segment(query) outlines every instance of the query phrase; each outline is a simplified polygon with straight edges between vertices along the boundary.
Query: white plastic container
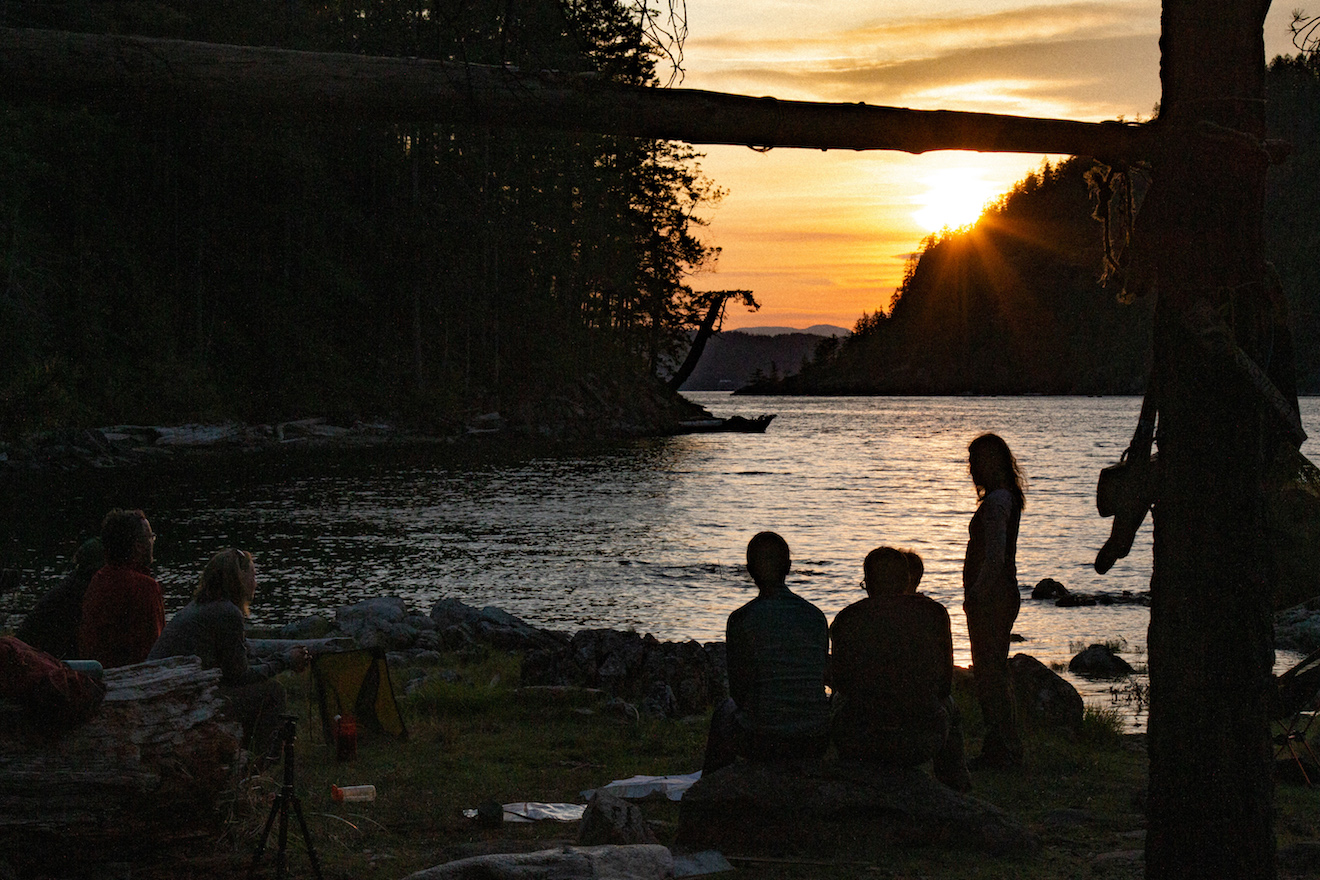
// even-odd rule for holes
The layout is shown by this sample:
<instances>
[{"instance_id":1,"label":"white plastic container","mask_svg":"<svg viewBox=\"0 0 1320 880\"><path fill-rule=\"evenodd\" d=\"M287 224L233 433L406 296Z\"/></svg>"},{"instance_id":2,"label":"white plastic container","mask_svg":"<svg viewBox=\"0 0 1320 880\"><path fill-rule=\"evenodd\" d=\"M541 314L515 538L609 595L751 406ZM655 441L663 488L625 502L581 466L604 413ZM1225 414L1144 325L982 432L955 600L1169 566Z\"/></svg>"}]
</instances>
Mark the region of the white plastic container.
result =
<instances>
[{"instance_id":1,"label":"white plastic container","mask_svg":"<svg viewBox=\"0 0 1320 880\"><path fill-rule=\"evenodd\" d=\"M337 803L374 801L376 797L376 789L374 785L367 784L340 787L336 785L331 785L331 796L333 801Z\"/></svg>"}]
</instances>

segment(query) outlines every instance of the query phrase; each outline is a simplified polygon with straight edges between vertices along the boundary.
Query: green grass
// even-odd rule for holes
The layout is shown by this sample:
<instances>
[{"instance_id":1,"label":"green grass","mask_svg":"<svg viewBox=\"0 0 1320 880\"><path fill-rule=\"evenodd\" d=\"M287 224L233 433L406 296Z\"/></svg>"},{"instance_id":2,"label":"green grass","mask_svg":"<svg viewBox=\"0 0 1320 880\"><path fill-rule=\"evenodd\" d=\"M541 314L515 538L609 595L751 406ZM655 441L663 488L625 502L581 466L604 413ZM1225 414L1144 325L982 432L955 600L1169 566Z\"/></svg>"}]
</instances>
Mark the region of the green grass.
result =
<instances>
[{"instance_id":1,"label":"green grass","mask_svg":"<svg viewBox=\"0 0 1320 880\"><path fill-rule=\"evenodd\" d=\"M582 802L581 791L636 774L688 773L700 767L708 719L656 720L619 712L601 694L518 689L518 658L499 651L477 658L446 657L442 668L457 672L456 682L433 677L405 698L397 688L410 732L406 741L362 737L355 761L339 764L318 729L304 676L285 675L292 710L299 715L297 787L326 879L397 877L453 859L486 852L539 849L574 840L577 825L548 822L482 828L461 813L485 801ZM763 878L883 878L1055 880L1059 878L1141 878L1143 841L1146 756L1142 738L1123 735L1116 710L1089 708L1079 733L1027 730L1027 765L1018 772L977 772L973 795L1013 813L1041 839L1041 852L1026 860L999 860L980 853L934 848L841 851L833 859L767 860L754 853L724 852L744 876ZM238 789L223 838L194 848L192 856L135 870L135 876L182 878L237 875L246 869L283 770L279 764ZM1280 843L1314 838L1320 830L1313 790L1280 786ZM640 806L663 844L673 842L679 816L678 803L648 800ZM335 806L330 799L330 785L373 783L379 795L374 802ZM970 755L979 747L980 721L971 695L959 692ZM291 827L289 850L291 876L310 876L297 825ZM274 860L267 852L264 876L274 876ZM410 673L395 668L396 682Z\"/></svg>"}]
</instances>

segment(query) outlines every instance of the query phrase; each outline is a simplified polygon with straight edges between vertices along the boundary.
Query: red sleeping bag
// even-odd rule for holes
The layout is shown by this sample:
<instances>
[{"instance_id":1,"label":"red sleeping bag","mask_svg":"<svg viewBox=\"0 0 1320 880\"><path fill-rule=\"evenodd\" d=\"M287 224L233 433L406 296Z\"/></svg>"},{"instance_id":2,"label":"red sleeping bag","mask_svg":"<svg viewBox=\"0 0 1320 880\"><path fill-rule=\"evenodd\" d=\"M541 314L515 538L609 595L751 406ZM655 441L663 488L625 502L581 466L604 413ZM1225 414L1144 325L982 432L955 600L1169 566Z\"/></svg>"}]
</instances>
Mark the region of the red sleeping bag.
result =
<instances>
[{"instance_id":1,"label":"red sleeping bag","mask_svg":"<svg viewBox=\"0 0 1320 880\"><path fill-rule=\"evenodd\" d=\"M12 636L0 637L0 697L18 703L39 720L62 726L71 726L83 723L95 715L105 695L106 689L103 683L87 673L76 671L55 657L39 650Z\"/></svg>"}]
</instances>

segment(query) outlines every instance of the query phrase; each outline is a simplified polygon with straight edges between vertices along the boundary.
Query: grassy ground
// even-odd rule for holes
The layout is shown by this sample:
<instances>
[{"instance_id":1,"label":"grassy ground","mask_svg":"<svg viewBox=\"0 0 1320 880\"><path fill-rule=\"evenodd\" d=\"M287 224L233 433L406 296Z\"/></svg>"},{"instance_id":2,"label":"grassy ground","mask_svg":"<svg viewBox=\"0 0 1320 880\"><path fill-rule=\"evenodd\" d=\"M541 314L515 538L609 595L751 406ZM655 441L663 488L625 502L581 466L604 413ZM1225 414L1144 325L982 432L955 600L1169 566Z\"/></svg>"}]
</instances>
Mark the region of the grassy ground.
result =
<instances>
[{"instance_id":1,"label":"grassy ground","mask_svg":"<svg viewBox=\"0 0 1320 880\"><path fill-rule=\"evenodd\" d=\"M706 730L706 718L660 721L618 713L603 700L584 693L561 695L518 689L518 659L493 651L483 657L445 657L452 682L435 677L401 700L409 730L407 741L363 737L356 760L339 764L322 736L303 676L286 675L292 711L299 715L296 783L325 878L394 878L456 858L483 853L538 849L573 841L577 825L551 822L482 828L461 813L485 801L582 802L581 792L633 774L683 774L699 768ZM980 853L930 848L839 854L835 860L758 858L756 853L724 852L741 875L762 878L1001 878L1017 880L1072 878L1138 878L1143 876L1145 749L1140 737L1118 735L1113 724L1093 715L1080 736L1030 731L1028 764L1021 771L977 773L974 795L1014 813L1041 839L1041 850L1029 860L999 860ZM283 772L279 765L237 786L222 836L195 843L186 859L174 853L150 865L134 865L133 877L185 878L239 875L251 859ZM1279 844L1320 838L1319 791L1293 786L1279 786ZM663 843L671 843L677 826L678 804L660 800L640 805ZM330 798L331 784L374 783L379 794L374 802L337 805ZM311 877L301 836L291 822L288 852L291 876ZM964 701L971 754L976 752L977 716L972 701ZM274 877L273 833L261 873ZM416 672L395 668L395 683Z\"/></svg>"}]
</instances>

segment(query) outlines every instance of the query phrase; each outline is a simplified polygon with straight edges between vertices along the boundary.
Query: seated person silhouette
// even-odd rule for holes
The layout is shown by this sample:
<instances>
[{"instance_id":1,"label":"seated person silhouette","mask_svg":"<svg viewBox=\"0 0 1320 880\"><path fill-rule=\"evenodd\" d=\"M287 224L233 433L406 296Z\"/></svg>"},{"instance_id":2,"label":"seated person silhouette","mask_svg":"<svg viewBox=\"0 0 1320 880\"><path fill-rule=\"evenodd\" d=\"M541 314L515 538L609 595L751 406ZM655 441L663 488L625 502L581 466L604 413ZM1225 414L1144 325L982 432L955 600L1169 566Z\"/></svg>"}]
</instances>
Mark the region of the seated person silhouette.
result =
<instances>
[{"instance_id":1,"label":"seated person silhouette","mask_svg":"<svg viewBox=\"0 0 1320 880\"><path fill-rule=\"evenodd\" d=\"M833 689L833 738L841 758L910 767L933 759L936 778L953 789L966 792L971 786L964 758L960 718L951 694L953 659L949 614L938 601L913 592L908 560L902 551L884 546L869 553L863 566L868 597L840 610L832 626L831 682Z\"/></svg>"},{"instance_id":2,"label":"seated person silhouette","mask_svg":"<svg viewBox=\"0 0 1320 880\"><path fill-rule=\"evenodd\" d=\"M80 546L74 556L74 567L58 585L41 597L15 633L21 641L63 660L77 659L77 636L81 620L83 599L92 578L104 564L105 556L100 537L89 539Z\"/></svg>"},{"instance_id":3,"label":"seated person silhouette","mask_svg":"<svg viewBox=\"0 0 1320 880\"><path fill-rule=\"evenodd\" d=\"M747 546L747 569L758 589L758 596L729 615L726 632L729 697L713 714L703 771L708 773L733 763L736 757L763 762L791 762L821 758L829 742L829 705L824 682L828 660L829 636L825 616L817 607L791 591L785 583L791 564L789 547L782 537L770 531L755 534Z\"/></svg>"},{"instance_id":4,"label":"seated person silhouette","mask_svg":"<svg viewBox=\"0 0 1320 880\"><path fill-rule=\"evenodd\" d=\"M161 586L151 575L156 536L143 511L114 509L103 518L101 538L106 563L92 577L83 596L77 640L80 659L97 660L107 669L143 662L166 624Z\"/></svg>"}]
</instances>

